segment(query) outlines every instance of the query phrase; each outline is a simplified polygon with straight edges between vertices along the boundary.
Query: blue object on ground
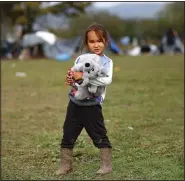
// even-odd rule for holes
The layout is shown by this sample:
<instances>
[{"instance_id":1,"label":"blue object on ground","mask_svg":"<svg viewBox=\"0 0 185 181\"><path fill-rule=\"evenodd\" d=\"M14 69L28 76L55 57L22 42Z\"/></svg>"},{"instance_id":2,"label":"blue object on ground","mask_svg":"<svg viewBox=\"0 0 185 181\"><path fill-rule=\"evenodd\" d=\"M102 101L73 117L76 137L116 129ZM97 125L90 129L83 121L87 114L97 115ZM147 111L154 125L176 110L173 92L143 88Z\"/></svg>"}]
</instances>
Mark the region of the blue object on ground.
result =
<instances>
[{"instance_id":1,"label":"blue object on ground","mask_svg":"<svg viewBox=\"0 0 185 181\"><path fill-rule=\"evenodd\" d=\"M59 61L67 61L71 59L69 58L71 58L69 54L65 53L61 53L56 55L56 60Z\"/></svg>"}]
</instances>

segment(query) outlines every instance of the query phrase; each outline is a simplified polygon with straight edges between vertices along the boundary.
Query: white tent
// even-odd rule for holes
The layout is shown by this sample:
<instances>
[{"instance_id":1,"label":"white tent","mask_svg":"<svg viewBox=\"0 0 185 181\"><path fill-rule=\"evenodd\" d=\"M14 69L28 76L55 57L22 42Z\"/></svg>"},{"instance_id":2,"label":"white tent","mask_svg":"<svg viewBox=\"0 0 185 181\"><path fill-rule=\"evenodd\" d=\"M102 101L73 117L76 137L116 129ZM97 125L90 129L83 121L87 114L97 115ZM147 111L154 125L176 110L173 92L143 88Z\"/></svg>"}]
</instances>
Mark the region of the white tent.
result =
<instances>
[{"instance_id":1,"label":"white tent","mask_svg":"<svg viewBox=\"0 0 185 181\"><path fill-rule=\"evenodd\" d=\"M143 51L143 47L141 46L137 46L130 50L129 49L127 54L131 56L138 56L143 54L144 53L149 53L151 55L158 55L159 53L158 47L157 46L153 44L149 44L147 48L149 50L147 51Z\"/></svg>"},{"instance_id":2,"label":"white tent","mask_svg":"<svg viewBox=\"0 0 185 181\"><path fill-rule=\"evenodd\" d=\"M36 33L36 37L37 36L41 38L47 42L48 43L52 45L55 44L57 37L52 33L44 31L37 31Z\"/></svg>"}]
</instances>

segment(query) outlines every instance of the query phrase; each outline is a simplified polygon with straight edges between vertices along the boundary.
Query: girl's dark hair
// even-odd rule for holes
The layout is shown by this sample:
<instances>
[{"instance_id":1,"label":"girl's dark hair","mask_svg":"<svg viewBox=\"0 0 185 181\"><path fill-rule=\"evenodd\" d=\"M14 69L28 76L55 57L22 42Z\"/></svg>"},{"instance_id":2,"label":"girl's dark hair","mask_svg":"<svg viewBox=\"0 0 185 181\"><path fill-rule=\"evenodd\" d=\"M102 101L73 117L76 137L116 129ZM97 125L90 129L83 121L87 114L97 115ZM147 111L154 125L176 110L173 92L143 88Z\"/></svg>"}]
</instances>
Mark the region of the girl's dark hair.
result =
<instances>
[{"instance_id":1,"label":"girl's dark hair","mask_svg":"<svg viewBox=\"0 0 185 181\"><path fill-rule=\"evenodd\" d=\"M95 31L96 35L101 39L99 40L105 41L103 42L109 46L110 46L110 44L109 36L108 32L103 25L96 23L94 23L90 25L86 30L84 34L83 43L82 41L81 50L81 54L82 52L84 47L88 45L88 32L93 31Z\"/></svg>"}]
</instances>

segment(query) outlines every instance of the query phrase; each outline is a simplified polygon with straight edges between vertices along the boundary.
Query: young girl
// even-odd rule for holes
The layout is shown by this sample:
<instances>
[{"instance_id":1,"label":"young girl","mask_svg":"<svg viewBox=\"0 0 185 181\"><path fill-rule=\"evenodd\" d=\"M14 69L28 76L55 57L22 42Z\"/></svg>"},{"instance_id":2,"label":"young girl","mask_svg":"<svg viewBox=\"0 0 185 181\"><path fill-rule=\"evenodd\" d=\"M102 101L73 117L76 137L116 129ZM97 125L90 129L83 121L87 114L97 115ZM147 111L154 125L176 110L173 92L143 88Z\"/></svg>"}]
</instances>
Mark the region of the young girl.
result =
<instances>
[{"instance_id":1,"label":"young girl","mask_svg":"<svg viewBox=\"0 0 185 181\"><path fill-rule=\"evenodd\" d=\"M95 146L100 149L100 156L101 160L100 169L96 172L99 174L106 174L112 172L112 163L111 159L112 151L112 147L110 142L107 136L107 131L105 127L104 120L102 113L102 109L101 105L105 97L106 91L106 87L101 96L97 97L93 97L88 99L82 100L75 100L74 96L75 88L73 86L75 81L82 79L83 72L74 72L68 71L66 78L66 84L72 86L69 96L70 100L68 105L67 112L63 128L63 137L61 143L61 164L59 170L55 173L58 175L67 173L72 171L72 154L75 142L80 134L83 128L84 128L92 140ZM98 86L106 86L112 82L112 78L113 66L112 60L103 54L105 48L109 42L108 37L108 33L103 25L97 24L93 24L86 30L82 49L85 45L90 52L99 55L101 58L101 62L104 67L108 68L108 77L99 77L90 81L90 84ZM75 64L77 64L80 58L85 55L81 55L76 59Z\"/></svg>"}]
</instances>

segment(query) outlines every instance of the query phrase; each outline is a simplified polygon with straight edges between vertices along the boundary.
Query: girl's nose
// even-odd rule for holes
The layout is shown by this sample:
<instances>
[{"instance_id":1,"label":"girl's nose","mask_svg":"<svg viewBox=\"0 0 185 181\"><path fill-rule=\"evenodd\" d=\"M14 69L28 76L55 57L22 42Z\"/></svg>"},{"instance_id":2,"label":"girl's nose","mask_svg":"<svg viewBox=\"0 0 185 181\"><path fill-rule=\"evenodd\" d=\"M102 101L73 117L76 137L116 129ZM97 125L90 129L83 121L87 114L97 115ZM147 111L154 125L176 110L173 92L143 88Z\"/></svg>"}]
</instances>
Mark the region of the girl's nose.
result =
<instances>
[{"instance_id":1,"label":"girl's nose","mask_svg":"<svg viewBox=\"0 0 185 181\"><path fill-rule=\"evenodd\" d=\"M97 41L94 45L94 47L98 47L98 43Z\"/></svg>"}]
</instances>

